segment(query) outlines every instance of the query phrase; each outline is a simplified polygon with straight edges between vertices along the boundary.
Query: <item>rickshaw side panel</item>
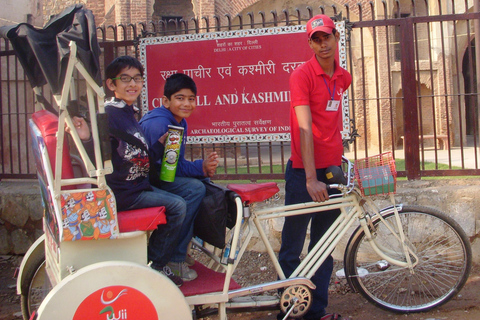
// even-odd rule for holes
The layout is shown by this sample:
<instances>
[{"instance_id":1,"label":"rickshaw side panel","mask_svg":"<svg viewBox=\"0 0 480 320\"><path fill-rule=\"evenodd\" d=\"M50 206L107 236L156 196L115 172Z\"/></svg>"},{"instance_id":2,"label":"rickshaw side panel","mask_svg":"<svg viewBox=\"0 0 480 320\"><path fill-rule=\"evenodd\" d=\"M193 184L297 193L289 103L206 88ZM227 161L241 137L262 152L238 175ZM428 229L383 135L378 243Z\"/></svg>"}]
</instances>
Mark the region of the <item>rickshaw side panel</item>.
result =
<instances>
[{"instance_id":1,"label":"rickshaw side panel","mask_svg":"<svg viewBox=\"0 0 480 320\"><path fill-rule=\"evenodd\" d=\"M165 276L148 267L125 261L110 261L96 263L83 268L75 273L68 276L50 291L38 309L38 320L65 319L79 320L84 319L134 319L147 319L151 320L166 319L192 319L191 310L179 289Z\"/></svg>"}]
</instances>

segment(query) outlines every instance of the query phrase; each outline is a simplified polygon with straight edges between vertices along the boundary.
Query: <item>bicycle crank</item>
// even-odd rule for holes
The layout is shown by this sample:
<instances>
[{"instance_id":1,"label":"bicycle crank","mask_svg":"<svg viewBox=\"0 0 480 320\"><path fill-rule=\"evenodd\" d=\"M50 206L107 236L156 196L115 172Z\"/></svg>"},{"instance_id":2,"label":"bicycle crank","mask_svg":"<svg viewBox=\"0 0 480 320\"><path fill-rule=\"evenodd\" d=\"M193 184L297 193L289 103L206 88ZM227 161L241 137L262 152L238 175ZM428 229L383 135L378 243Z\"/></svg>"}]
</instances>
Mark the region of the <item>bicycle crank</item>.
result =
<instances>
[{"instance_id":1,"label":"bicycle crank","mask_svg":"<svg viewBox=\"0 0 480 320\"><path fill-rule=\"evenodd\" d=\"M310 308L312 300L312 296L311 292L309 288L303 285L294 285L286 288L283 292L280 299L280 308L282 313L286 314L284 319L291 318L300 318L304 316Z\"/></svg>"}]
</instances>

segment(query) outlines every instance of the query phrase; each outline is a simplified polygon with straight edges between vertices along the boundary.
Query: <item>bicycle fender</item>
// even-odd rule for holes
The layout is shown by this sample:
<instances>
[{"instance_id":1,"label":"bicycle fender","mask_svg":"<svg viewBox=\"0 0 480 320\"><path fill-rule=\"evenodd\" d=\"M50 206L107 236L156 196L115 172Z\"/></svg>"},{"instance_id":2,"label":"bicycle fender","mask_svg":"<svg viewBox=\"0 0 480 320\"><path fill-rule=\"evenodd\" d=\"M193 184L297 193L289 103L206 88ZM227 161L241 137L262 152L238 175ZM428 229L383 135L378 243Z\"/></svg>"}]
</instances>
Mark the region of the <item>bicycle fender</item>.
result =
<instances>
[{"instance_id":1,"label":"bicycle fender","mask_svg":"<svg viewBox=\"0 0 480 320\"><path fill-rule=\"evenodd\" d=\"M24 279L25 276L23 270L24 272L25 266L29 263L29 259L33 256L36 256L37 254L41 254L42 251L44 256L45 254L45 246L44 244L45 240L45 236L43 233L30 247L25 254L20 265L19 269L19 273L17 277L17 294L20 295L22 294L22 290Z\"/></svg>"},{"instance_id":2,"label":"bicycle fender","mask_svg":"<svg viewBox=\"0 0 480 320\"><path fill-rule=\"evenodd\" d=\"M393 205L380 209L379 213L382 215L382 216L389 213L394 212L394 206ZM396 204L397 211L399 211L399 212L403 211L403 204Z\"/></svg>"}]
</instances>

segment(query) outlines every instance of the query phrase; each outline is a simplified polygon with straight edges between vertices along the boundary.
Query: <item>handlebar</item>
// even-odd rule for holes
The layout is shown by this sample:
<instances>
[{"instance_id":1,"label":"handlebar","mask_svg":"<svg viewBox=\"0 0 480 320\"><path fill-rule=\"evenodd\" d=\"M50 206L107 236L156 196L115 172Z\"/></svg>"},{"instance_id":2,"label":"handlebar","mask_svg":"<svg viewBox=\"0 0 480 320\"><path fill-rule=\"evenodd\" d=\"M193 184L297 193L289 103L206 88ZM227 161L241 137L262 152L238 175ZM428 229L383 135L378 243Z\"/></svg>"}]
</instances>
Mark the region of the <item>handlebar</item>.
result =
<instances>
[{"instance_id":1,"label":"handlebar","mask_svg":"<svg viewBox=\"0 0 480 320\"><path fill-rule=\"evenodd\" d=\"M327 184L327 189L336 189L342 192L342 194L346 193L350 193L354 188L355 175L354 172L354 163L352 162L344 156L342 156L342 169L344 173L346 180L346 184L337 183L333 184Z\"/></svg>"}]
</instances>

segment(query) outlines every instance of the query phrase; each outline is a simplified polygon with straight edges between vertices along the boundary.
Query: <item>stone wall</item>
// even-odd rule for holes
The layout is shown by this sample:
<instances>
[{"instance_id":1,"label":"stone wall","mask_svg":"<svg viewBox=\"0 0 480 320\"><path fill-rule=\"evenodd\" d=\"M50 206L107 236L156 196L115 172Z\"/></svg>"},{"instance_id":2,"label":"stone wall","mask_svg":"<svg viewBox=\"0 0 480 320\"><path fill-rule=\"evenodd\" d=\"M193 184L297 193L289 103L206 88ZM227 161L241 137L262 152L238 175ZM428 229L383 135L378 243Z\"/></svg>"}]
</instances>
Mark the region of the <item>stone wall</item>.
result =
<instances>
[{"instance_id":1,"label":"stone wall","mask_svg":"<svg viewBox=\"0 0 480 320\"><path fill-rule=\"evenodd\" d=\"M40 194L40 189L36 181L8 181L10 182L0 181L0 255L5 254L22 254L26 252L31 245L43 232L42 225L43 209Z\"/></svg>"},{"instance_id":2,"label":"stone wall","mask_svg":"<svg viewBox=\"0 0 480 320\"><path fill-rule=\"evenodd\" d=\"M399 181L395 198L398 203L423 205L437 207L458 222L469 236L474 248L474 260L480 263L480 212L476 209L480 207L480 198L478 191L480 187L480 178L457 180L453 179L412 181ZM43 210L41 202L39 186L36 181L0 181L0 255L9 254L24 254L29 247L42 233L42 220ZM280 247L280 236L283 223L283 219L277 219L263 223L274 249L278 251ZM280 189L280 197L276 200L266 203L257 204L257 209L267 205L283 205L284 189L283 183L279 183ZM249 248L250 250L262 252L264 248L258 236L254 235ZM334 254L336 259L342 259L347 237L338 246ZM379 197L376 201L379 207L384 207L390 205L386 197Z\"/></svg>"},{"instance_id":3,"label":"stone wall","mask_svg":"<svg viewBox=\"0 0 480 320\"><path fill-rule=\"evenodd\" d=\"M473 257L474 262L480 263L480 212L476 209L480 207L480 198L479 194L480 186L480 179L477 178L473 179L459 179L407 181L398 181L395 197L396 203L434 207L442 211L448 216L454 219L464 230L469 238L472 245ZM280 237L283 224L283 218L276 219L262 222L267 235L275 251L280 250ZM337 246L333 254L335 259L339 260L343 260L344 251L349 237L345 236ZM255 251L264 252L264 246L256 231L248 249ZM284 185L279 183L280 191L280 196L278 200L271 201L268 203L257 204L258 208L275 205L282 205L284 197ZM380 209L392 205L388 196L380 196L375 198L375 202ZM304 247L304 251L306 254L309 239L307 234L307 240ZM346 235L350 235L357 226L357 225L354 225Z\"/></svg>"}]
</instances>

